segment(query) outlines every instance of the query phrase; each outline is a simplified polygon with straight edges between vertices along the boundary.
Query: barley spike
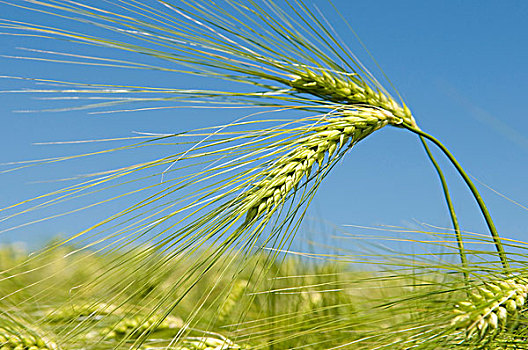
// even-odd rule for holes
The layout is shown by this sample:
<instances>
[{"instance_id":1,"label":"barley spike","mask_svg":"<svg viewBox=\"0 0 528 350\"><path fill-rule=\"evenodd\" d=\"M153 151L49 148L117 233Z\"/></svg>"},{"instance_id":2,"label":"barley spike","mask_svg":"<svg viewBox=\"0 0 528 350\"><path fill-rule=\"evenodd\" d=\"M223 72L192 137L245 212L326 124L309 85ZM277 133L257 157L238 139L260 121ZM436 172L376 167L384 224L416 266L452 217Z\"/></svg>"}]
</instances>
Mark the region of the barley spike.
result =
<instances>
[{"instance_id":1,"label":"barley spike","mask_svg":"<svg viewBox=\"0 0 528 350\"><path fill-rule=\"evenodd\" d=\"M394 99L386 96L382 91L375 91L366 83L355 74L347 74L347 79L341 78L335 74L331 74L324 70L321 74L317 74L306 68L304 72L297 72L293 79L289 81L289 85L294 89L303 93L308 93L327 101L335 102L349 106L354 105L361 105L381 108L391 113L396 117L412 125L416 125L415 121L410 111L406 105L400 106Z\"/></svg>"},{"instance_id":2,"label":"barley spike","mask_svg":"<svg viewBox=\"0 0 528 350\"><path fill-rule=\"evenodd\" d=\"M245 194L244 207L246 214L246 223L250 222L265 212L271 212L286 199L291 190L297 187L303 177L309 177L316 162L321 170L338 152L337 151L351 146L380 128L399 119L390 112L382 109L372 108L358 108L351 109L347 108L339 112L338 117L328 118L324 124L306 127L307 136L296 141L297 146L291 151L274 162L265 170L261 173L262 179L254 184Z\"/></svg>"},{"instance_id":3,"label":"barley spike","mask_svg":"<svg viewBox=\"0 0 528 350\"><path fill-rule=\"evenodd\" d=\"M0 349L5 350L51 350L58 349L57 345L40 336L36 334L29 334L25 332L19 330L15 330L8 328L0 328Z\"/></svg>"},{"instance_id":4,"label":"barley spike","mask_svg":"<svg viewBox=\"0 0 528 350\"><path fill-rule=\"evenodd\" d=\"M106 339L118 339L126 337L131 338L135 338L148 331L153 332L161 332L173 330L176 331L180 329L183 325L183 321L179 318L173 316L169 316L163 319L163 321L152 330L152 325L156 323L159 317L153 317L147 320L146 320L141 316L123 318L121 321L112 327L106 328L101 332Z\"/></svg>"},{"instance_id":5,"label":"barley spike","mask_svg":"<svg viewBox=\"0 0 528 350\"><path fill-rule=\"evenodd\" d=\"M452 320L451 324L456 328L464 330L467 339L477 336L482 339L489 335L497 334L502 329L506 328L509 322L522 308L525 304L528 290L528 284L522 280L516 279L508 279L486 283L477 289L469 295L469 300L462 301L456 304L454 311L456 315Z\"/></svg>"}]
</instances>

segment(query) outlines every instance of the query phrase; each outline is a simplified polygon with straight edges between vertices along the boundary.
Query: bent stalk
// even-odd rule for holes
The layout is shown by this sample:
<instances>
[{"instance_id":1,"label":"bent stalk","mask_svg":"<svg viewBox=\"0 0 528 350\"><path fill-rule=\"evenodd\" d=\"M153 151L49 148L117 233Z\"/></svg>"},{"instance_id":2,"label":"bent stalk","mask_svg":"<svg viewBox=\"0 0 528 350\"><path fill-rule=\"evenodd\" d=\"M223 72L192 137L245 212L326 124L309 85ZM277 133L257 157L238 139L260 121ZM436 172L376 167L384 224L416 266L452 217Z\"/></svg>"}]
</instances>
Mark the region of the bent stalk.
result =
<instances>
[{"instance_id":1,"label":"bent stalk","mask_svg":"<svg viewBox=\"0 0 528 350\"><path fill-rule=\"evenodd\" d=\"M509 270L509 264L499 235L489 212L480 194L468 175L463 169L456 159L451 153L438 139L407 123L403 122L401 126L414 133L429 140L440 148L454 166L469 188L478 204L494 242L495 247L500 259L502 265L505 270Z\"/></svg>"},{"instance_id":2,"label":"bent stalk","mask_svg":"<svg viewBox=\"0 0 528 350\"><path fill-rule=\"evenodd\" d=\"M449 191L445 177L439 165L433 155L431 151L425 141L424 137L420 135L420 140L425 150L439 177L442 187L447 206L449 211L451 220L454 228L458 246L459 254L464 271L463 272L466 283L469 279L467 268L468 267L467 258L465 253L463 241L460 228L454 207Z\"/></svg>"}]
</instances>

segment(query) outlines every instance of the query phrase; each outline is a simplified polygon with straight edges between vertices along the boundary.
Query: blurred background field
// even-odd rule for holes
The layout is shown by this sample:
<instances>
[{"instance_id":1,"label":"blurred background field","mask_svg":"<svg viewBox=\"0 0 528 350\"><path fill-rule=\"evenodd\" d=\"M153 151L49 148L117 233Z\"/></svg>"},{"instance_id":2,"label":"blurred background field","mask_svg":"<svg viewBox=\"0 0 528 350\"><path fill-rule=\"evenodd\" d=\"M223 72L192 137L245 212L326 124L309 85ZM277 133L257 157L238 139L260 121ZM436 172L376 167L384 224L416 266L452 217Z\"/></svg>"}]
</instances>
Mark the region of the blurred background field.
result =
<instances>
[{"instance_id":1,"label":"blurred background field","mask_svg":"<svg viewBox=\"0 0 528 350\"><path fill-rule=\"evenodd\" d=\"M420 275L410 272L401 258L398 268L385 266L385 271L362 268L341 258L326 256L284 256L270 265L266 254L259 254L238 262L247 266L243 271L215 269L208 272L178 306L161 320L163 310L151 315L151 303L156 303L155 298L144 298L156 288L158 297L170 292L170 288L188 266L175 260L173 266L166 266L166 275L148 276L148 265L128 260L121 273L133 275L134 284L125 288L115 279L94 282L93 277L112 266L112 261L121 259L118 252L102 255L89 250L78 251L72 246L64 246L38 256L29 256L25 248L14 245L5 245L0 249L2 276L0 287L3 296L1 306L5 319L0 327L31 339L43 339L48 349L92 349L129 348L137 339L142 339L141 349L156 349L175 344L171 349L328 349L341 346L362 349L374 344L396 341L403 335L396 332L394 326L419 321L427 311L428 318L433 313L449 321L451 314L444 309L446 302L453 304L456 293L446 295L434 293L460 283L459 276L450 277L430 271ZM397 300L408 300L402 305L391 305ZM186 323L195 318L191 329ZM411 314L408 309L420 305ZM154 256L149 264L157 264ZM382 258L373 254L373 261ZM205 291L209 294L208 300L204 300ZM234 280L230 272L237 272ZM424 294L432 293L425 299Z\"/></svg>"}]
</instances>

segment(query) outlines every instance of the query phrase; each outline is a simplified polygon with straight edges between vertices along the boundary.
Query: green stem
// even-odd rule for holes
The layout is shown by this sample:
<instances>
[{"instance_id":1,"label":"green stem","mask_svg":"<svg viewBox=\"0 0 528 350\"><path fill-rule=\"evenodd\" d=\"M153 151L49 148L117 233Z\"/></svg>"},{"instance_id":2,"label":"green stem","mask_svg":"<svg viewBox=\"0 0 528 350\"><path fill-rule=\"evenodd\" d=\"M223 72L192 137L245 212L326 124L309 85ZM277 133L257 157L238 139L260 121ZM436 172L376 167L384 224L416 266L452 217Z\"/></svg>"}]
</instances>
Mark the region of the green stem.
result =
<instances>
[{"instance_id":1,"label":"green stem","mask_svg":"<svg viewBox=\"0 0 528 350\"><path fill-rule=\"evenodd\" d=\"M422 144L440 179L445 199L449 210L450 216L456 236L460 259L464 270L463 272L466 283L469 279L467 259L464 248L463 241L458 221L448 188L446 180L440 167L426 143L424 137L420 135L420 139Z\"/></svg>"},{"instance_id":2,"label":"green stem","mask_svg":"<svg viewBox=\"0 0 528 350\"><path fill-rule=\"evenodd\" d=\"M415 127L403 122L401 126L429 140L441 149L458 171L471 191L475 199L476 200L483 215L492 237L502 265L505 270L509 270L509 266L505 252L502 245L501 240L488 210L481 196L473 183L456 159L442 143L432 136Z\"/></svg>"}]
</instances>

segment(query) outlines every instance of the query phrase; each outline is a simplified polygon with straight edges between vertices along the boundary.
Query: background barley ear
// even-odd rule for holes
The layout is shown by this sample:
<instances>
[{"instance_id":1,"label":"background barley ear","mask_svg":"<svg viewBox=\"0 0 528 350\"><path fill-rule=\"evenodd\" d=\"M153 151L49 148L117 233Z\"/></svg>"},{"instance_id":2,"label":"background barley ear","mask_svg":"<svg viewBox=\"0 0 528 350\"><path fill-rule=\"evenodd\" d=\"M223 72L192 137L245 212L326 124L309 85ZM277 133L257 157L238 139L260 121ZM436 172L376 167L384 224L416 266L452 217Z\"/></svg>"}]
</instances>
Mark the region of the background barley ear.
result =
<instances>
[{"instance_id":1,"label":"background barley ear","mask_svg":"<svg viewBox=\"0 0 528 350\"><path fill-rule=\"evenodd\" d=\"M241 311L237 309L237 304L239 304L241 300L244 296L248 289L248 281L243 279L235 280L233 284L229 286L228 293L224 299L218 311L218 321L222 323L227 319L234 319L233 315L231 315L232 312Z\"/></svg>"},{"instance_id":2,"label":"background barley ear","mask_svg":"<svg viewBox=\"0 0 528 350\"><path fill-rule=\"evenodd\" d=\"M36 328L36 326L16 317L4 312L2 312L0 316L0 349L11 350L60 350L59 346L44 335L42 335L47 333Z\"/></svg>"},{"instance_id":3,"label":"background barley ear","mask_svg":"<svg viewBox=\"0 0 528 350\"><path fill-rule=\"evenodd\" d=\"M123 317L115 324L102 330L101 332L101 336L109 340L119 340L123 339L132 340L144 336L148 333L148 337L156 337L169 338L177 334L184 324L181 319L173 316L164 317L161 322L157 322L160 317L160 315L155 316L145 319L144 315L139 315L135 316L127 316Z\"/></svg>"},{"instance_id":4,"label":"background barley ear","mask_svg":"<svg viewBox=\"0 0 528 350\"><path fill-rule=\"evenodd\" d=\"M456 330L461 331L459 341L464 342L485 344L490 341L490 338L500 338L505 334L506 338L517 321L519 314L525 310L528 289L528 285L525 279L521 277L515 277L496 280L488 281L473 289L469 294L468 299L458 302L455 306L453 312L456 316L452 319L451 324Z\"/></svg>"}]
</instances>

